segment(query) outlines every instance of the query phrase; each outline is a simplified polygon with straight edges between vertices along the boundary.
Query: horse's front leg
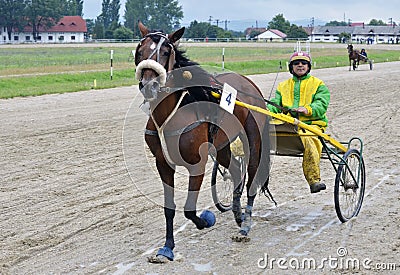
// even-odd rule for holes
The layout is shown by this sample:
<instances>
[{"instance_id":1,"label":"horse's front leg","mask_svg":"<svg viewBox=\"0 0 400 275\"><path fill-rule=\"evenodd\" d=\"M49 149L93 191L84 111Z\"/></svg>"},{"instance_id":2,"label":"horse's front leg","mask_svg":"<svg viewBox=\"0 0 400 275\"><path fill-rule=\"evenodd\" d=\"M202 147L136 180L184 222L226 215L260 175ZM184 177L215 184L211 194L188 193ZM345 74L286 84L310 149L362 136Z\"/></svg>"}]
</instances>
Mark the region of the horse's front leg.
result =
<instances>
[{"instance_id":1,"label":"horse's front leg","mask_svg":"<svg viewBox=\"0 0 400 275\"><path fill-rule=\"evenodd\" d=\"M166 224L166 234L164 247L160 248L155 256L148 258L149 262L156 263L163 263L174 260L173 250L175 246L174 240L173 229L173 221L175 216L175 212L176 206L174 202L174 176L175 170L169 165L165 161L157 161L157 168L161 177L163 183L164 193L164 213Z\"/></svg>"},{"instance_id":2,"label":"horse's front leg","mask_svg":"<svg viewBox=\"0 0 400 275\"><path fill-rule=\"evenodd\" d=\"M156 166L159 174L161 178L163 184L164 194L164 214L166 222L166 238L165 242L164 247L159 249L156 255L148 258L149 262L156 263L162 263L174 260L173 250L175 245L174 243L173 228L173 220L175 215L174 190L174 181L175 167L167 163L164 157L162 150L160 141L158 137L159 136L146 134L145 136L145 140L156 160ZM146 129L154 130L154 125L150 119L146 128Z\"/></svg>"},{"instance_id":3,"label":"horse's front leg","mask_svg":"<svg viewBox=\"0 0 400 275\"><path fill-rule=\"evenodd\" d=\"M190 176L189 181L189 187L187 199L184 207L184 211L185 217L191 220L196 226L199 230L209 227L213 226L215 223L215 215L211 211L207 210L203 211L199 218L196 214L196 207L200 188L203 180L204 174L198 175Z\"/></svg>"},{"instance_id":4,"label":"horse's front leg","mask_svg":"<svg viewBox=\"0 0 400 275\"><path fill-rule=\"evenodd\" d=\"M248 180L246 185L247 197L247 204L243 215L242 216L242 222L240 227L239 234L233 236L232 239L236 241L242 242L246 242L251 239L247 237L251 229L252 223L252 210L257 192L258 188L261 184L260 183L265 181L268 175L269 170L269 158L265 159L260 154L269 154L269 148L267 152L262 152L261 147L262 143L260 134L255 134L247 129L256 129L258 126L254 120L249 120L246 126L247 131L247 135L249 142L249 160L247 172L248 172Z\"/></svg>"}]
</instances>

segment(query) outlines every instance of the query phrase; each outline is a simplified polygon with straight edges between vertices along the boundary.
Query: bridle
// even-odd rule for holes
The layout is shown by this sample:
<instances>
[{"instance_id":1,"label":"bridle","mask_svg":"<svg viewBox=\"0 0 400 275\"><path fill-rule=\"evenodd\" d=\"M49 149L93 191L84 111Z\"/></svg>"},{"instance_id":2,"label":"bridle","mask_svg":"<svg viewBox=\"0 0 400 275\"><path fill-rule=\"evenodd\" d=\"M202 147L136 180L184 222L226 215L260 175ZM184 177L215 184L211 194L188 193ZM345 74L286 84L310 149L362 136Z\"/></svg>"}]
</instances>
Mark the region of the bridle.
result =
<instances>
[{"instance_id":1,"label":"bridle","mask_svg":"<svg viewBox=\"0 0 400 275\"><path fill-rule=\"evenodd\" d=\"M160 82L161 86L165 86L167 76L167 72L172 71L176 62L175 59L175 52L173 44L170 41L167 35L161 32L153 32L146 34L140 41L137 50L142 46L143 41L149 38L155 43L150 46L151 52L147 59L143 60L137 64L136 73L136 78L141 84L143 79L143 70L147 69L151 69L155 71L160 77ZM165 44L170 47L171 51L168 60L167 64L163 67L160 63L160 50L163 44ZM154 41L154 36L160 37L158 42ZM154 55L156 57L155 60L153 59Z\"/></svg>"}]
</instances>

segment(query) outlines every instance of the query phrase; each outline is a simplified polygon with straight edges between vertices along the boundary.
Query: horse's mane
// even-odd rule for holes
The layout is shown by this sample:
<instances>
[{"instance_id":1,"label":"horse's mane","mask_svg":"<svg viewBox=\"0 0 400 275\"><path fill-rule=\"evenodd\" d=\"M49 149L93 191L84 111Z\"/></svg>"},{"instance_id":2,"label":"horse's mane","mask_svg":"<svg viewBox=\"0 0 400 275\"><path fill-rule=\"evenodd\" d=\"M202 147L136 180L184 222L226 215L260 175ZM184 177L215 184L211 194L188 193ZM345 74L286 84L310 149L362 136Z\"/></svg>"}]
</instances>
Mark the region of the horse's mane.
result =
<instances>
[{"instance_id":1,"label":"horse's mane","mask_svg":"<svg viewBox=\"0 0 400 275\"><path fill-rule=\"evenodd\" d=\"M191 66L197 66L200 65L196 62L192 61L187 57L186 52L186 51L174 45L174 47L176 63L174 68L186 67Z\"/></svg>"},{"instance_id":2,"label":"horse's mane","mask_svg":"<svg viewBox=\"0 0 400 275\"><path fill-rule=\"evenodd\" d=\"M211 83L212 75L202 68L201 68L199 64L189 59L186 54L186 51L174 45L175 57L176 62L174 68L176 70L180 70L183 72L187 67L190 72L192 77L188 82L187 80L188 84L186 87L190 95L183 100L183 105L191 103L197 101L205 101L218 102L211 94ZM204 86L198 85L198 84L203 82ZM191 87L191 83L194 83L195 85Z\"/></svg>"}]
</instances>

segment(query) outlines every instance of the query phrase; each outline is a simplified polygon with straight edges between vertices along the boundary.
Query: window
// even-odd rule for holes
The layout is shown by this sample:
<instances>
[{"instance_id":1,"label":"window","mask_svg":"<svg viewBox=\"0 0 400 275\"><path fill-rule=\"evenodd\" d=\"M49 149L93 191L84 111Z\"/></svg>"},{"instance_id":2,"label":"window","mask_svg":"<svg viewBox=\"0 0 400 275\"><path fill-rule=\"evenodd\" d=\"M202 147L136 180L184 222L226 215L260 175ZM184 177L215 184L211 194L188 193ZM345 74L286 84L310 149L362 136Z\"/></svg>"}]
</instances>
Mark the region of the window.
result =
<instances>
[{"instance_id":1,"label":"window","mask_svg":"<svg viewBox=\"0 0 400 275\"><path fill-rule=\"evenodd\" d=\"M30 36L25 36L25 40L28 41L30 41Z\"/></svg>"},{"instance_id":2,"label":"window","mask_svg":"<svg viewBox=\"0 0 400 275\"><path fill-rule=\"evenodd\" d=\"M53 41L53 36L48 36L48 40L51 41Z\"/></svg>"},{"instance_id":3,"label":"window","mask_svg":"<svg viewBox=\"0 0 400 275\"><path fill-rule=\"evenodd\" d=\"M14 41L18 41L19 39L19 37L18 36L14 36Z\"/></svg>"},{"instance_id":4,"label":"window","mask_svg":"<svg viewBox=\"0 0 400 275\"><path fill-rule=\"evenodd\" d=\"M39 41L43 40L42 39L41 36L38 36L37 39Z\"/></svg>"},{"instance_id":5,"label":"window","mask_svg":"<svg viewBox=\"0 0 400 275\"><path fill-rule=\"evenodd\" d=\"M76 40L75 36L71 36L71 40L74 41Z\"/></svg>"}]
</instances>

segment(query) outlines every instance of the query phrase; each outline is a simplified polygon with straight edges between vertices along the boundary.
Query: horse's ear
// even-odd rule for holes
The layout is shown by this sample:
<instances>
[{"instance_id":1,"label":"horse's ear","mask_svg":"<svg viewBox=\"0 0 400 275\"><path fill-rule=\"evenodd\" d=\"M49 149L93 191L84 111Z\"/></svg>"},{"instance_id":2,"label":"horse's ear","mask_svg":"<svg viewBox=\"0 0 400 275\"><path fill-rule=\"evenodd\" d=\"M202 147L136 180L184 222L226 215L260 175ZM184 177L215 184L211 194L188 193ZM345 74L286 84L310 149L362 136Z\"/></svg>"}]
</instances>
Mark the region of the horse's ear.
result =
<instances>
[{"instance_id":1,"label":"horse's ear","mask_svg":"<svg viewBox=\"0 0 400 275\"><path fill-rule=\"evenodd\" d=\"M141 33L142 37L146 36L149 32L148 28L139 20L138 22L138 26Z\"/></svg>"},{"instance_id":2,"label":"horse's ear","mask_svg":"<svg viewBox=\"0 0 400 275\"><path fill-rule=\"evenodd\" d=\"M169 34L168 37L171 42L174 43L180 39L183 35L185 30L185 27L183 27L178 30L174 32Z\"/></svg>"}]
</instances>

